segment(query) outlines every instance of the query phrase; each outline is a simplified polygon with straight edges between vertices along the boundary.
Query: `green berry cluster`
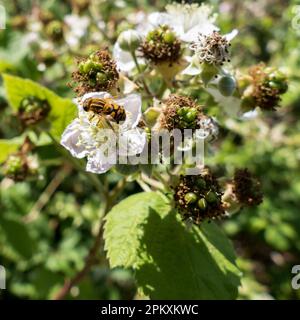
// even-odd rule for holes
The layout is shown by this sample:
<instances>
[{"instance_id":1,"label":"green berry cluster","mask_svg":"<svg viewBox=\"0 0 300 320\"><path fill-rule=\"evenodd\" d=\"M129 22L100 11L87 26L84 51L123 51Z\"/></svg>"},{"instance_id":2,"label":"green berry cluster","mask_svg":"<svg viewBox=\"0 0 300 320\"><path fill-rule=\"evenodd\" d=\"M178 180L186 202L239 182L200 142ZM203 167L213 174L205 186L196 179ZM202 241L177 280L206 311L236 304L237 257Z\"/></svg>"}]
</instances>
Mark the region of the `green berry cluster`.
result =
<instances>
[{"instance_id":1,"label":"green berry cluster","mask_svg":"<svg viewBox=\"0 0 300 320\"><path fill-rule=\"evenodd\" d=\"M179 184L176 186L174 196L176 205L184 220L191 218L193 222L197 224L206 219L212 220L219 217L225 213L222 203L221 196L222 198L222 193L216 179L209 171L197 176L181 176Z\"/></svg>"},{"instance_id":2,"label":"green berry cluster","mask_svg":"<svg viewBox=\"0 0 300 320\"><path fill-rule=\"evenodd\" d=\"M173 94L165 101L165 107L161 119L161 126L166 129L170 131L174 129L181 129L179 130L188 129L199 129L199 121L202 119L203 115L201 106L197 105L193 100L187 97L179 95Z\"/></svg>"},{"instance_id":3,"label":"green berry cluster","mask_svg":"<svg viewBox=\"0 0 300 320\"><path fill-rule=\"evenodd\" d=\"M281 99L281 95L285 93L288 89L287 81L285 75L279 71L267 67L262 63L251 67L249 71L250 79L249 85L252 90L244 90L247 94L242 97L242 106L245 109L254 109L255 107L259 107L263 110L270 111L275 110L280 104Z\"/></svg>"},{"instance_id":4,"label":"green berry cluster","mask_svg":"<svg viewBox=\"0 0 300 320\"><path fill-rule=\"evenodd\" d=\"M181 44L180 40L176 36L176 35L167 25L162 25L157 28L149 32L146 37L142 44L140 49L146 59L156 64L158 63L167 62L171 63L178 61L181 55Z\"/></svg>"},{"instance_id":5,"label":"green berry cluster","mask_svg":"<svg viewBox=\"0 0 300 320\"><path fill-rule=\"evenodd\" d=\"M108 91L116 87L117 82L119 78L119 75L117 70L115 61L113 61L109 53L105 50L101 50L93 53L89 55L89 57L78 62L78 70L72 74L73 82L78 84L75 88L75 90L78 94L80 96L88 92L95 91Z\"/></svg>"},{"instance_id":6,"label":"green berry cluster","mask_svg":"<svg viewBox=\"0 0 300 320\"><path fill-rule=\"evenodd\" d=\"M18 111L18 117L20 120L23 126L27 126L35 124L45 119L49 113L51 108L47 100L37 98L37 97L32 96L28 96L21 101L20 104Z\"/></svg>"}]
</instances>

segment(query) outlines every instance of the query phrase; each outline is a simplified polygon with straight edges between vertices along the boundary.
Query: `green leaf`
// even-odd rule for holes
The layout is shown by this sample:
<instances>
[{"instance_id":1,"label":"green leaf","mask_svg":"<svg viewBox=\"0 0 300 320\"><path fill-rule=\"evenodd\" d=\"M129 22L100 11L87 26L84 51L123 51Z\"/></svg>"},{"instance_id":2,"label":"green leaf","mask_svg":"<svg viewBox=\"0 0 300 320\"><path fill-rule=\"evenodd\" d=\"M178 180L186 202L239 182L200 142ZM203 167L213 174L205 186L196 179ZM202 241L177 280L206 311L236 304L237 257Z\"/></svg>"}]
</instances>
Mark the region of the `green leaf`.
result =
<instances>
[{"instance_id":1,"label":"green leaf","mask_svg":"<svg viewBox=\"0 0 300 320\"><path fill-rule=\"evenodd\" d=\"M13 247L13 249L23 257L29 259L35 252L36 243L34 241L26 226L22 223L15 219L8 219L0 216L0 226L4 233L7 239L7 243Z\"/></svg>"},{"instance_id":2,"label":"green leaf","mask_svg":"<svg viewBox=\"0 0 300 320\"><path fill-rule=\"evenodd\" d=\"M152 192L148 193L140 193L129 197L118 204L107 214L104 234L105 246L111 267L121 266L134 269L139 289L141 293L153 299L228 299L237 297L240 273L235 264L235 255L231 244L217 225L213 223L204 223L199 227L194 226L189 229L180 221L180 217L171 207L167 200L157 193Z\"/></svg>"},{"instance_id":3,"label":"green leaf","mask_svg":"<svg viewBox=\"0 0 300 320\"><path fill-rule=\"evenodd\" d=\"M17 141L16 140L0 139L0 164L6 160L10 154L16 152L21 144Z\"/></svg>"},{"instance_id":4,"label":"green leaf","mask_svg":"<svg viewBox=\"0 0 300 320\"><path fill-rule=\"evenodd\" d=\"M13 76L7 74L3 74L4 85L6 92L7 98L11 106L14 110L18 110L20 103L23 98L30 96L34 96L41 99L46 99L51 106L51 110L49 115L49 119L51 124L50 128L50 132L54 137L59 138L66 127L76 116L77 111L74 103L69 99L62 98L56 95L55 93L39 84L28 79L23 79L19 77Z\"/></svg>"}]
</instances>

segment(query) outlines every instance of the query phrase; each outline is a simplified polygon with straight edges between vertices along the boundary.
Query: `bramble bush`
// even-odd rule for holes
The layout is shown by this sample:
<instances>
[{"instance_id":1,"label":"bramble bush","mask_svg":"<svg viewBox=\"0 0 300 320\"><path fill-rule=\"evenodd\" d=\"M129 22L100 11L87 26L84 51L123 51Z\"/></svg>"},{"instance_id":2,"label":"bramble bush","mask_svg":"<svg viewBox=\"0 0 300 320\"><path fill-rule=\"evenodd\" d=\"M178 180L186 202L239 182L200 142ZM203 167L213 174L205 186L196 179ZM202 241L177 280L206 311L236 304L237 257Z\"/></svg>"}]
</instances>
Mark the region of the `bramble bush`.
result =
<instances>
[{"instance_id":1,"label":"bramble bush","mask_svg":"<svg viewBox=\"0 0 300 320\"><path fill-rule=\"evenodd\" d=\"M2 80L0 90L0 159L1 167L0 262L7 270L7 290L0 292L2 298L51 299L282 299L298 298L298 294L291 286L291 267L299 261L300 248L298 207L300 187L299 174L298 68L300 62L297 50L299 34L296 21L297 7L292 1L288 7L275 0L253 2L223 1L180 3L136 1L73 0L68 2L46 1L32 6L22 1L15 1L7 5L8 21L5 29L0 31L0 69Z\"/></svg>"}]
</instances>

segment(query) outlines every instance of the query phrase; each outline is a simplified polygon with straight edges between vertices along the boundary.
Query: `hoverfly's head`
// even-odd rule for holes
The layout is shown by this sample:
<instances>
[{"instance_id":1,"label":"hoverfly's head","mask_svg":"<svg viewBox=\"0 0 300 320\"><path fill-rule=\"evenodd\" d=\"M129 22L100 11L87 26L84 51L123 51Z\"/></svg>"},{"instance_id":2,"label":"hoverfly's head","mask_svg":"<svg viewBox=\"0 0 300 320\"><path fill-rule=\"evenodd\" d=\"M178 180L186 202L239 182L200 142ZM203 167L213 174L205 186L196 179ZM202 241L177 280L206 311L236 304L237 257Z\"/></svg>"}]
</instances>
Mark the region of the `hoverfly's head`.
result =
<instances>
[{"instance_id":1,"label":"hoverfly's head","mask_svg":"<svg viewBox=\"0 0 300 320\"><path fill-rule=\"evenodd\" d=\"M92 99L90 98L86 99L83 103L83 110L87 112L90 110L90 107Z\"/></svg>"}]
</instances>

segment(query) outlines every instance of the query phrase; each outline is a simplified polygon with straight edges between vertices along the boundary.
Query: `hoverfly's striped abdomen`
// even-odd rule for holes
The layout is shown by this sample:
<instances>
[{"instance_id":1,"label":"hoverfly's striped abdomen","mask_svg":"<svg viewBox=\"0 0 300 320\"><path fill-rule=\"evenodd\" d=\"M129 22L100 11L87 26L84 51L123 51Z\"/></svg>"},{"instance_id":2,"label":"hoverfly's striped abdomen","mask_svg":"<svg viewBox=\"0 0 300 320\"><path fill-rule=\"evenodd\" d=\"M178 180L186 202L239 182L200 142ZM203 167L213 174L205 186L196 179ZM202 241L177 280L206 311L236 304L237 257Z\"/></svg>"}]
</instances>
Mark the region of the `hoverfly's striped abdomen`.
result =
<instances>
[{"instance_id":1,"label":"hoverfly's striped abdomen","mask_svg":"<svg viewBox=\"0 0 300 320\"><path fill-rule=\"evenodd\" d=\"M126 116L125 109L117 104L110 98L103 99L99 98L90 98L86 100L85 100L83 105L83 109L87 112L92 112L100 116L108 116L114 121L118 123L125 120Z\"/></svg>"}]
</instances>

